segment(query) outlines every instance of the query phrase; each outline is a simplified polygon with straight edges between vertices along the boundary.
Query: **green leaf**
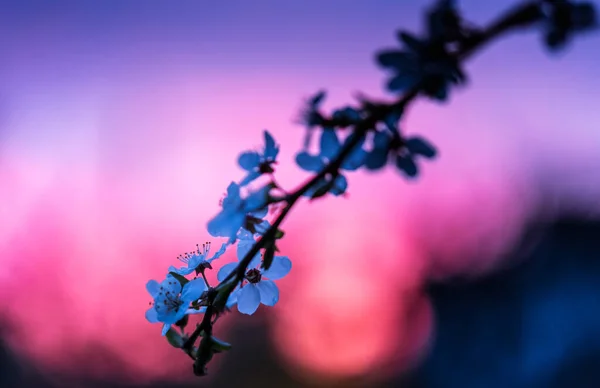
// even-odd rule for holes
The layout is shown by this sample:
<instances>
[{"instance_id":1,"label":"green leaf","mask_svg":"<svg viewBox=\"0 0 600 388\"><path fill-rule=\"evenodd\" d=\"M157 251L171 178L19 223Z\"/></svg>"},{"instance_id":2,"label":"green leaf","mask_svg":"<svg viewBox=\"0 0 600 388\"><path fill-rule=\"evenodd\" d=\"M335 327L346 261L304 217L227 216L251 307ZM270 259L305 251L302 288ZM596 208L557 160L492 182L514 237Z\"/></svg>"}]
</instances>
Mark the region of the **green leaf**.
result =
<instances>
[{"instance_id":1,"label":"green leaf","mask_svg":"<svg viewBox=\"0 0 600 388\"><path fill-rule=\"evenodd\" d=\"M274 237L276 239L280 239L284 237L285 233L283 230L279 229L277 229L277 230Z\"/></svg>"},{"instance_id":2,"label":"green leaf","mask_svg":"<svg viewBox=\"0 0 600 388\"><path fill-rule=\"evenodd\" d=\"M183 338L177 331L172 328L170 328L166 334L167 335L165 335L168 341L173 347L178 348L182 348L185 341L184 342Z\"/></svg>"},{"instance_id":3,"label":"green leaf","mask_svg":"<svg viewBox=\"0 0 600 388\"><path fill-rule=\"evenodd\" d=\"M213 336L211 336L211 349L215 352L219 352L226 351L232 348L232 345L229 343L221 340Z\"/></svg>"},{"instance_id":4,"label":"green leaf","mask_svg":"<svg viewBox=\"0 0 600 388\"><path fill-rule=\"evenodd\" d=\"M187 325L189 321L189 315L185 315L184 317L177 322L176 323L175 325L179 327L183 330Z\"/></svg>"},{"instance_id":5,"label":"green leaf","mask_svg":"<svg viewBox=\"0 0 600 388\"><path fill-rule=\"evenodd\" d=\"M182 287L189 282L189 280L183 276L177 273L173 272L169 272L169 274L179 281Z\"/></svg>"},{"instance_id":6,"label":"green leaf","mask_svg":"<svg viewBox=\"0 0 600 388\"><path fill-rule=\"evenodd\" d=\"M265 247L265 251L263 257L262 267L266 270L268 270L272 264L274 258L275 250L275 246L274 242L269 244L269 245Z\"/></svg>"}]
</instances>

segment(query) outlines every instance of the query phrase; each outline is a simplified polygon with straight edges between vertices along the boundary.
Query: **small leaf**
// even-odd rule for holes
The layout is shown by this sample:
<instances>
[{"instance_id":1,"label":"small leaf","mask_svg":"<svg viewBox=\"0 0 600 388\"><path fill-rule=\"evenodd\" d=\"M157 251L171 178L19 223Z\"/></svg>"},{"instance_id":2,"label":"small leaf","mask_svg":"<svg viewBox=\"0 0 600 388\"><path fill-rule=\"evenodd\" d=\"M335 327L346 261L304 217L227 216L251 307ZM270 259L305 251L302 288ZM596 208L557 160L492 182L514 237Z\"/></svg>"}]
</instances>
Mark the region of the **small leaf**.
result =
<instances>
[{"instance_id":1,"label":"small leaf","mask_svg":"<svg viewBox=\"0 0 600 388\"><path fill-rule=\"evenodd\" d=\"M405 173L406 176L410 178L415 178L418 174L418 170L417 166L411 156L397 156L396 161L396 165L398 169Z\"/></svg>"},{"instance_id":2,"label":"small leaf","mask_svg":"<svg viewBox=\"0 0 600 388\"><path fill-rule=\"evenodd\" d=\"M179 327L183 330L187 325L189 321L189 315L185 315L184 317L175 323L175 325Z\"/></svg>"},{"instance_id":3,"label":"small leaf","mask_svg":"<svg viewBox=\"0 0 600 388\"><path fill-rule=\"evenodd\" d=\"M433 145L423 138L418 136L407 139L406 146L411 153L421 155L427 158L434 158L437 154L437 150Z\"/></svg>"},{"instance_id":4,"label":"small leaf","mask_svg":"<svg viewBox=\"0 0 600 388\"><path fill-rule=\"evenodd\" d=\"M232 345L229 343L221 340L216 337L212 336L211 335L210 341L211 339L211 347L212 351L216 353L224 351L226 351L232 348Z\"/></svg>"},{"instance_id":5,"label":"small leaf","mask_svg":"<svg viewBox=\"0 0 600 388\"><path fill-rule=\"evenodd\" d=\"M169 272L169 274L179 281L179 282L182 287L189 282L189 280L183 276L175 272Z\"/></svg>"},{"instance_id":6,"label":"small leaf","mask_svg":"<svg viewBox=\"0 0 600 388\"><path fill-rule=\"evenodd\" d=\"M178 348L182 348L184 343L183 337L175 330L171 327L166 334L167 335L165 335L168 341L173 347Z\"/></svg>"},{"instance_id":7,"label":"small leaf","mask_svg":"<svg viewBox=\"0 0 600 388\"><path fill-rule=\"evenodd\" d=\"M279 229L278 228L275 234L275 238L274 236L275 239L280 239L284 237L285 233L283 230Z\"/></svg>"},{"instance_id":8,"label":"small leaf","mask_svg":"<svg viewBox=\"0 0 600 388\"><path fill-rule=\"evenodd\" d=\"M330 188L330 191L333 195L338 196L343 194L347 191L348 184L347 180L345 176L340 174L336 177L334 181L334 185Z\"/></svg>"},{"instance_id":9,"label":"small leaf","mask_svg":"<svg viewBox=\"0 0 600 388\"><path fill-rule=\"evenodd\" d=\"M403 51L389 50L387 51L381 51L376 54L376 61L383 67L394 68L399 70L408 68L412 67L415 60L414 56L409 53Z\"/></svg>"},{"instance_id":10,"label":"small leaf","mask_svg":"<svg viewBox=\"0 0 600 388\"><path fill-rule=\"evenodd\" d=\"M267 270L271 267L273 260L275 252L275 247L274 243L270 243L265 249L265 252L263 257L262 268L266 269Z\"/></svg>"},{"instance_id":11,"label":"small leaf","mask_svg":"<svg viewBox=\"0 0 600 388\"><path fill-rule=\"evenodd\" d=\"M418 52L424 49L425 45L426 44L413 35L408 32L404 31L399 31L397 34L398 39L402 41L409 49L413 51Z\"/></svg>"}]
</instances>

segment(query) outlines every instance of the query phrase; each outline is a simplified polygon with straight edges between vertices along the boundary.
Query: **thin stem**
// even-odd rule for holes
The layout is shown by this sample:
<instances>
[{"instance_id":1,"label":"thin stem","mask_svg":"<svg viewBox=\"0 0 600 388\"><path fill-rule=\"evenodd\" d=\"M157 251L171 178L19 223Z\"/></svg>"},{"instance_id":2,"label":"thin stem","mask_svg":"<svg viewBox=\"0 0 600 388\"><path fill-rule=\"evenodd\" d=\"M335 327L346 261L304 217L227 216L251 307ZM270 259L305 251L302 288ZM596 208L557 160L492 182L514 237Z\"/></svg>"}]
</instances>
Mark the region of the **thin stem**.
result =
<instances>
[{"instance_id":1,"label":"thin stem","mask_svg":"<svg viewBox=\"0 0 600 388\"><path fill-rule=\"evenodd\" d=\"M205 269L202 269L201 274L204 280L207 287L208 288L210 288L210 285L205 274Z\"/></svg>"}]
</instances>

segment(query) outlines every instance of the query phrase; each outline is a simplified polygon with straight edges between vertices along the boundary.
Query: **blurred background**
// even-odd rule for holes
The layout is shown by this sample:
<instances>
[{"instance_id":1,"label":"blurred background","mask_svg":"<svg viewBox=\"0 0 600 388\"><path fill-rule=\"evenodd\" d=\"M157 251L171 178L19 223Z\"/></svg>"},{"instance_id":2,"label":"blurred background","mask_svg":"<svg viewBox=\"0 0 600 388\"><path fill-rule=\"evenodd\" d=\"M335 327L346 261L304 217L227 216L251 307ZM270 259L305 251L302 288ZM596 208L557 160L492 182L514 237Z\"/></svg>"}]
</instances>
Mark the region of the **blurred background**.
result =
<instances>
[{"instance_id":1,"label":"blurred background","mask_svg":"<svg viewBox=\"0 0 600 388\"><path fill-rule=\"evenodd\" d=\"M159 326L147 323L143 315L151 300L144 287L148 279L161 279L176 256L209 239L205 222L216 213L228 183L244 176L235 164L239 152L262 145L262 130L268 128L282 146L276 179L290 189L307 177L292 162L303 138L303 128L294 124L304 99L323 88L329 91L326 110L352 102L352 94L359 90L374 98L391 98L382 91L386 75L375 66L374 52L397 45L394 34L399 27L420 32L422 11L430 1L274 1L59 1L0 1L0 387L234 387L487 387L594 388L600 386L600 170L599 35L584 35L561 54L547 54L536 31L508 36L472 59L467 68L472 82L443 105L422 100L414 104L405 116L404 131L425 136L440 148L440 158L422 166L421 178L409 183L391 168L375 175L362 172L349 175L349 196L299 204L285 224L286 236L279 247L295 263L291 274L280 282L282 300L272 309L261 307L253 317L230 314L217 324L217 335L233 343L235 348L211 361L209 378L194 378L189 359L161 339ZM483 25L518 1L460 1L466 17ZM218 261L235 261L233 250Z\"/></svg>"}]
</instances>

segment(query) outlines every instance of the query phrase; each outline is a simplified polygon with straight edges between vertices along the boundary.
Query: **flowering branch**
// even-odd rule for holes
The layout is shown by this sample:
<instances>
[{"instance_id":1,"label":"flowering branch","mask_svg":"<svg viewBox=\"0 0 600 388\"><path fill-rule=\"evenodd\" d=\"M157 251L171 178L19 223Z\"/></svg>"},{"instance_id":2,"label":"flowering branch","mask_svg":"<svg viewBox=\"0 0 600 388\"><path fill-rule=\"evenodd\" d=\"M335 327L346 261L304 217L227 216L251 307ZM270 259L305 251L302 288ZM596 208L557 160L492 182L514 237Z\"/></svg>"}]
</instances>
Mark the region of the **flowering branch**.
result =
<instances>
[{"instance_id":1,"label":"flowering branch","mask_svg":"<svg viewBox=\"0 0 600 388\"><path fill-rule=\"evenodd\" d=\"M308 127L304 150L296 155L296 162L301 168L317 173L296 190L279 198L270 193L279 187L272 177L270 183L242 198L240 189L261 176L272 174L279 149L271 135L265 131L265 152L249 151L241 154L237 163L249 173L239 184L231 183L220 213L207 224L210 235L229 238L217 253L207 260L210 246L178 258L188 265L180 269L171 267L166 280L161 283L150 281L146 287L156 301L145 315L150 322L164 322L163 333L172 345L182 349L194 360L194 373L201 376L207 373L206 366L215 354L228 349L230 345L213 337L213 326L221 314L237 305L240 313L253 314L261 303L272 307L279 299L279 290L273 281L285 276L291 270L291 261L285 256L275 256L277 239L283 236L280 225L301 197L306 196L314 199L328 194L339 195L346 191L347 181L340 170L353 171L363 166L370 170L380 169L393 157L397 168L410 178L417 175L416 157L434 158L437 152L429 142L419 137L405 138L396 125L409 104L420 95L442 101L446 100L450 84L462 84L467 80L461 66L470 56L498 37L510 31L540 23L545 27L545 43L552 50L562 47L574 32L587 30L595 25L595 11L591 3L576 3L566 0L546 0L528 1L510 10L484 29L473 28L462 20L454 1L440 0L426 13L427 35L423 40L403 31L397 35L407 48L403 51L381 51L377 56L380 65L397 71L388 84L388 90L402 92L401 97L390 103L372 101L360 95L361 108L348 107L336 111L328 118L317 109L325 95L323 91L310 100L302 119ZM204 271L212 268L210 263L236 242L239 262L227 264L218 271L219 284L212 288L207 282ZM190 336L180 335L170 328L174 324L184 329L189 314L205 314ZM321 153L312 155L306 150L314 127L323 127L320 141ZM269 205L285 203L272 225L264 219ZM349 128L353 128L342 144L335 133L336 129ZM372 150L367 153L363 146L369 132L374 133ZM195 271L203 276L190 280L184 277ZM198 348L194 344L201 338Z\"/></svg>"}]
</instances>

